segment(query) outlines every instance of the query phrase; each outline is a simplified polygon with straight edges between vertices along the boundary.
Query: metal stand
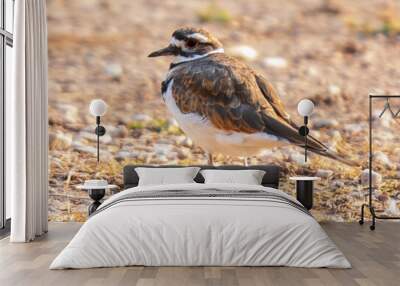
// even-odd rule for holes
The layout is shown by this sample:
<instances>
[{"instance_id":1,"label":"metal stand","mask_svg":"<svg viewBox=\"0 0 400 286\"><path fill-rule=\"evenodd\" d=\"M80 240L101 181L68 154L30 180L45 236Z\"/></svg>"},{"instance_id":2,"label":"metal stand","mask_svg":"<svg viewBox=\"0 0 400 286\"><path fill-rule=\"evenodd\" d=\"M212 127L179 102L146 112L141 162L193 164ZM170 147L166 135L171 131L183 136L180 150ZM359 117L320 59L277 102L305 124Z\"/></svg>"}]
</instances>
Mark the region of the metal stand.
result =
<instances>
[{"instance_id":1,"label":"metal stand","mask_svg":"<svg viewBox=\"0 0 400 286\"><path fill-rule=\"evenodd\" d=\"M313 181L311 180L297 180L296 183L296 199L303 204L304 207L308 210L312 209L313 205Z\"/></svg>"},{"instance_id":2,"label":"metal stand","mask_svg":"<svg viewBox=\"0 0 400 286\"><path fill-rule=\"evenodd\" d=\"M96 116L96 126L97 124L95 131L96 136L97 134L97 162L99 165L100 155L100 150L99 152L100 144L100 136L101 136L105 135L106 131L105 127L101 126L100 123L100 116Z\"/></svg>"},{"instance_id":3,"label":"metal stand","mask_svg":"<svg viewBox=\"0 0 400 286\"><path fill-rule=\"evenodd\" d=\"M307 157L308 159L307 152L308 136L309 132L309 128L307 127L308 123L308 116L304 116L304 125L300 127L298 131L300 135L304 137L304 141L305 157L305 162L307 162Z\"/></svg>"},{"instance_id":4,"label":"metal stand","mask_svg":"<svg viewBox=\"0 0 400 286\"><path fill-rule=\"evenodd\" d=\"M389 98L400 98L400 95L369 95L369 195L368 204L363 204L361 207L361 219L359 220L359 224L362 225L364 224L364 208L368 208L371 214L372 218L372 223L370 226L370 230L375 230L376 219L388 220L389 219L393 220L394 219L400 219L400 217L382 216L376 215L375 209L372 202L372 195L373 189L372 182L373 148L373 141L372 130L373 132L372 123L372 103L373 99L384 99L389 100ZM395 115L392 111L391 113L394 118L400 113L398 111ZM385 106L384 110L380 116L382 116L387 107Z\"/></svg>"},{"instance_id":5,"label":"metal stand","mask_svg":"<svg viewBox=\"0 0 400 286\"><path fill-rule=\"evenodd\" d=\"M88 193L90 197L93 201L91 205L89 205L88 210L88 212L89 216L97 210L97 209L101 204L100 200L104 197L105 193L105 189L90 189L89 188Z\"/></svg>"}]
</instances>

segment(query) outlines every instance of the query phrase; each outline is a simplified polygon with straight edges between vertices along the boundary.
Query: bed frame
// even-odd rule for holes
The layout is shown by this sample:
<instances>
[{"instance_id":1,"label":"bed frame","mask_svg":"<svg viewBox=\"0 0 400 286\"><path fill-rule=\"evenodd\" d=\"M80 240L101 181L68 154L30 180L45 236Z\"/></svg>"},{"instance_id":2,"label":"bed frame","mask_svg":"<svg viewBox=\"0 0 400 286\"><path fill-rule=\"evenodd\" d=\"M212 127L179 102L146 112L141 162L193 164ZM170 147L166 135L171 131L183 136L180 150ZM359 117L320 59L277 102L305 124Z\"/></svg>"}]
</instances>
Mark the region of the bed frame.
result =
<instances>
[{"instance_id":1,"label":"bed frame","mask_svg":"<svg viewBox=\"0 0 400 286\"><path fill-rule=\"evenodd\" d=\"M264 170L266 173L263 178L262 183L263 186L270 187L278 189L279 185L280 173L280 167L275 165L254 165L250 166L232 165L215 166L205 165L192 165L203 169L235 170L246 170L251 169ZM185 167L181 165L165 165L161 166L153 165L126 165L123 170L123 177L124 189L132 188L138 186L139 178L135 170L136 167L140 167L157 168L157 167L164 168L174 168ZM198 183L204 183L204 179L200 173L194 179Z\"/></svg>"}]
</instances>

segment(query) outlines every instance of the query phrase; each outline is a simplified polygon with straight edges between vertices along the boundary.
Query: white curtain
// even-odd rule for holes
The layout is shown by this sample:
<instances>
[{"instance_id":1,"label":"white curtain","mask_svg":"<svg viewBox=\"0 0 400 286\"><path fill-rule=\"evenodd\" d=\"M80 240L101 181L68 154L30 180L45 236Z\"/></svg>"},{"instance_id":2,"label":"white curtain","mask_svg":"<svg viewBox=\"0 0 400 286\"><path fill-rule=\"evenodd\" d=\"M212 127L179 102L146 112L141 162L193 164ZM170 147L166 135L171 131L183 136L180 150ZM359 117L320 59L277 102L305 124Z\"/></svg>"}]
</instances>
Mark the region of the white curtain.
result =
<instances>
[{"instance_id":1,"label":"white curtain","mask_svg":"<svg viewBox=\"0 0 400 286\"><path fill-rule=\"evenodd\" d=\"M19 0L15 1L14 46L13 92L6 100L6 185L11 191L11 231L10 242L28 242L48 231L48 225L48 125L47 108L48 102L47 79L47 33L45 0Z\"/></svg>"}]
</instances>

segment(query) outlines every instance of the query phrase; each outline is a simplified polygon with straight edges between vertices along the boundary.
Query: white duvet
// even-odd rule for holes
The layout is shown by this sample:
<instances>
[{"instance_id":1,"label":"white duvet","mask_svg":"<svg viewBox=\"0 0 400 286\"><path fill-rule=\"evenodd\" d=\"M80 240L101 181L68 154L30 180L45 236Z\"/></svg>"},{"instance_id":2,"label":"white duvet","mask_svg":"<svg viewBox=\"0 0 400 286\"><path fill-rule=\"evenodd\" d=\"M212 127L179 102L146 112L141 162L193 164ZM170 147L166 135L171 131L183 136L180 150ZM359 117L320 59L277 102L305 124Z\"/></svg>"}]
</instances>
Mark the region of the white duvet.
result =
<instances>
[{"instance_id":1,"label":"white duvet","mask_svg":"<svg viewBox=\"0 0 400 286\"><path fill-rule=\"evenodd\" d=\"M221 190L262 190L296 201L291 197L278 190L255 185L207 184L178 184L180 185L146 186L131 188L111 197L100 206L103 210L91 217L81 228L72 240L51 264L50 269L108 267L135 265L158 266L278 266L351 268L350 264L313 217L288 204L254 198L216 198L212 197L158 198L122 201L118 203L111 204L120 198L134 192L181 190L192 190L205 191L210 188Z\"/></svg>"}]
</instances>

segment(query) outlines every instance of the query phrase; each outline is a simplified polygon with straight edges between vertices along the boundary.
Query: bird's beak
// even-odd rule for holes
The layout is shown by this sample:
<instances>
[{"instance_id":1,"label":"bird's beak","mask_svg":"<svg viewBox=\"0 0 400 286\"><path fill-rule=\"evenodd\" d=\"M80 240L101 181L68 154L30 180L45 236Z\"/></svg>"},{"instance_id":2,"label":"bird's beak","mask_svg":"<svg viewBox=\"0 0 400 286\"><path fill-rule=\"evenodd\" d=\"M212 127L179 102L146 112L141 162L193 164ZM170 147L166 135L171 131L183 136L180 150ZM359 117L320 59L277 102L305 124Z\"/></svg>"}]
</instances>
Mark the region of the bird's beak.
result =
<instances>
[{"instance_id":1,"label":"bird's beak","mask_svg":"<svg viewBox=\"0 0 400 286\"><path fill-rule=\"evenodd\" d=\"M167 55L178 55L179 53L179 48L173 45L169 45L168 47L155 51L149 54L148 57L169 56Z\"/></svg>"}]
</instances>

